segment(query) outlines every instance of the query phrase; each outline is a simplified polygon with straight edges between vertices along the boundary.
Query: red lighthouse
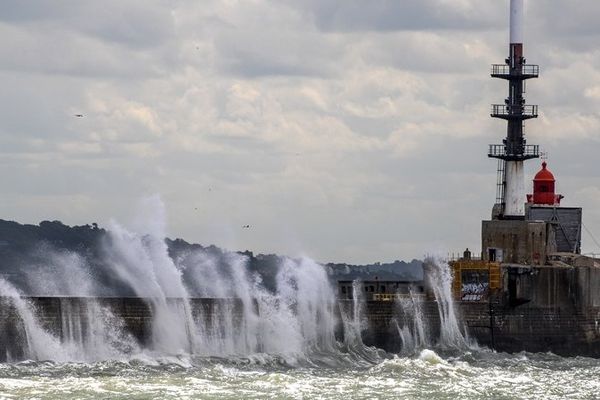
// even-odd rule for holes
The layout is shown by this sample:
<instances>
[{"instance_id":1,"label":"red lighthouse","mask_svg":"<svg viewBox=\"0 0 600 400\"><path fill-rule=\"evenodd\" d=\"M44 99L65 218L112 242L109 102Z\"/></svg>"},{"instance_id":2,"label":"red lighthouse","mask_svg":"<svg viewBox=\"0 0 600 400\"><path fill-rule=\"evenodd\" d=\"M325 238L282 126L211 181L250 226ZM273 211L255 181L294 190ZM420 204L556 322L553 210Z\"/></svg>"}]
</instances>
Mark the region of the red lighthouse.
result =
<instances>
[{"instance_id":1,"label":"red lighthouse","mask_svg":"<svg viewBox=\"0 0 600 400\"><path fill-rule=\"evenodd\" d=\"M542 164L542 168L535 176L533 180L533 194L527 195L527 201L536 205L542 205L559 206L563 196L559 194L555 194L555 180L554 176L547 168L547 164L544 160Z\"/></svg>"}]
</instances>

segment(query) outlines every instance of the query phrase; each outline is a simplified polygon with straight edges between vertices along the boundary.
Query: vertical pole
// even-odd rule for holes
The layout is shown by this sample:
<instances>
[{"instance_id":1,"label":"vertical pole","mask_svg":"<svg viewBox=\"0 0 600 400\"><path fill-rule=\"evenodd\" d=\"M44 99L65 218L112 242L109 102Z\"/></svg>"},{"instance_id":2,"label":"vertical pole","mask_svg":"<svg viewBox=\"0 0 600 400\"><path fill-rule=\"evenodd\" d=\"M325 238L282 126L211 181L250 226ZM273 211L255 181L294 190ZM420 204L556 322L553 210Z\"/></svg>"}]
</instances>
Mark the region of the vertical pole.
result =
<instances>
[{"instance_id":1,"label":"vertical pole","mask_svg":"<svg viewBox=\"0 0 600 400\"><path fill-rule=\"evenodd\" d=\"M509 81L508 111L512 118L508 120L506 150L509 155L523 155L524 149L523 129L521 116L523 112L524 101L523 96L523 80L516 79ZM524 217L525 190L524 179L524 160L516 160L507 160L505 165L504 206L504 215L510 217ZM509 55L511 75L518 75L522 74L523 56L523 0L510 0L510 38Z\"/></svg>"},{"instance_id":2,"label":"vertical pole","mask_svg":"<svg viewBox=\"0 0 600 400\"><path fill-rule=\"evenodd\" d=\"M490 327L491 345L491 349L494 350L495 348L495 344L494 323L495 323L494 318L494 313L492 301L491 278L491 264L488 263L488 295L489 321Z\"/></svg>"}]
</instances>

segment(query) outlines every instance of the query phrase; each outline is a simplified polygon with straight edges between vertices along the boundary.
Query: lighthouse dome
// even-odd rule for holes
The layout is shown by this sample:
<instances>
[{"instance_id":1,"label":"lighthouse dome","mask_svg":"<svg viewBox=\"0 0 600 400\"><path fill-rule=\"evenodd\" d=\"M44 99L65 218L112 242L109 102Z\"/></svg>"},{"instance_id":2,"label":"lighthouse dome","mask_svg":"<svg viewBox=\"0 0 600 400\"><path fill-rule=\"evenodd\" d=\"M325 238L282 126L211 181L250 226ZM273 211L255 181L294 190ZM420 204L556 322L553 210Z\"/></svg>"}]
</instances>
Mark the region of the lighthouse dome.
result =
<instances>
[{"instance_id":1,"label":"lighthouse dome","mask_svg":"<svg viewBox=\"0 0 600 400\"><path fill-rule=\"evenodd\" d=\"M555 178L553 174L547 169L547 163L544 161L542 164L542 169L535 175L534 180L535 181L550 181L554 182Z\"/></svg>"}]
</instances>

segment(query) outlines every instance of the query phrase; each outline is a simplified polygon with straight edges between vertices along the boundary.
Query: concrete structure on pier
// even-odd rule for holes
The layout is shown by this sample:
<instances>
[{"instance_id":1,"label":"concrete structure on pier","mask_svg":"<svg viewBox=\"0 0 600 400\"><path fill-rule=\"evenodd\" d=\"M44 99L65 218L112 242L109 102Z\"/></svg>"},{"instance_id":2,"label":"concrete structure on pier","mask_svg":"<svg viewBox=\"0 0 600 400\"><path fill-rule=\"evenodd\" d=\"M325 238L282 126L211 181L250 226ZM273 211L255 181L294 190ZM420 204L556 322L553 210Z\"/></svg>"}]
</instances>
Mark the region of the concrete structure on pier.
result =
<instances>
[{"instance_id":1,"label":"concrete structure on pier","mask_svg":"<svg viewBox=\"0 0 600 400\"><path fill-rule=\"evenodd\" d=\"M482 257L478 261L466 256L451 263L454 274L453 294L462 312L462 318L479 342L503 351L550 351L561 354L600 355L600 260L581 255L582 208L560 206L563 196L555 192L556 181L545 160L533 180L533 193L526 198L523 185L523 161L539 156L538 146L526 145L523 133L523 120L537 117L537 106L527 106L523 97L524 80L538 77L539 66L526 64L523 54L523 0L510 0L510 49L506 64L492 66L492 77L506 79L509 83L509 96L503 105L493 105L492 117L508 120L508 134L501 145L491 145L488 155L499 160L496 203L492 209L492 219L482 221L481 240ZM474 288L480 288L478 295L469 295Z\"/></svg>"}]
</instances>

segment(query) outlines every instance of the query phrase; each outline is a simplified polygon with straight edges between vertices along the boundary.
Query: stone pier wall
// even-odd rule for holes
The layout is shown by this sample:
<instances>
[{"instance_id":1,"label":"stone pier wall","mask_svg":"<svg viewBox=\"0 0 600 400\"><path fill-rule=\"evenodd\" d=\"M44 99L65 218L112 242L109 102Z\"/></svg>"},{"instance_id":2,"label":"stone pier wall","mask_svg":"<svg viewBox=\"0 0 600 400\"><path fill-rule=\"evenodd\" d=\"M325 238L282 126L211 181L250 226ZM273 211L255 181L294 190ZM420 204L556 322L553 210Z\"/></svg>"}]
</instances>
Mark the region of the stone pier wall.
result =
<instances>
[{"instance_id":1,"label":"stone pier wall","mask_svg":"<svg viewBox=\"0 0 600 400\"><path fill-rule=\"evenodd\" d=\"M499 351L512 352L526 351L531 352L551 352L564 356L578 355L594 357L600 357L600 307L574 310L570 308L552 307L545 307L533 305L524 305L511 309L505 309L499 304L492 304L492 317L490 318L490 308L488 303L460 303L458 307L463 320L472 336L477 339L479 344L494 348Z\"/></svg>"},{"instance_id":2,"label":"stone pier wall","mask_svg":"<svg viewBox=\"0 0 600 400\"><path fill-rule=\"evenodd\" d=\"M363 341L366 345L378 347L390 352L396 353L400 351L402 347L399 331L403 326L407 325L412 329L414 322L414 314L407 315L396 301L365 301L363 305L362 314L364 317L364 324L362 332ZM437 302L433 301L425 301L420 303L420 307L424 322L426 333L428 337L435 338L439 337L440 321ZM354 304L353 300L339 300L340 311L348 315L352 315Z\"/></svg>"},{"instance_id":3,"label":"stone pier wall","mask_svg":"<svg viewBox=\"0 0 600 400\"><path fill-rule=\"evenodd\" d=\"M490 304L483 302L457 302L456 309L460 324L466 326L470 335L481 345L492 347L499 351L514 352L524 351L537 352L552 352L562 355L580 355L600 357L600 307L588 305L579 308L542 306L532 303L513 308L505 308L499 303L492 303L492 318L490 318ZM66 336L64 319L67 314L74 320L89 318L89 307L95 304L109 309L123 324L123 329L130 333L143 345L148 344L152 333L152 307L147 300L138 298L96 298L34 297L25 299L34 307L36 316L43 327L59 337ZM398 329L405 325L411 327L414 320L413 315L406 315L395 301L366 301L363 305L364 322L362 333L364 343L393 352L401 351L401 342ZM8 353L18 358L22 351L18 343L25 343L23 325L9 298L0 298L0 360L5 360ZM224 313L240 320L243 314L243 303L235 299L189 299L195 321L203 320L207 327ZM440 320L437 301L427 300L419 303L430 341L434 344L439 336ZM342 321L341 314L352 317L354 304L352 300L339 300L338 320ZM341 322L335 335L341 340L344 334ZM177 302L182 300L172 299L170 301Z\"/></svg>"}]
</instances>

